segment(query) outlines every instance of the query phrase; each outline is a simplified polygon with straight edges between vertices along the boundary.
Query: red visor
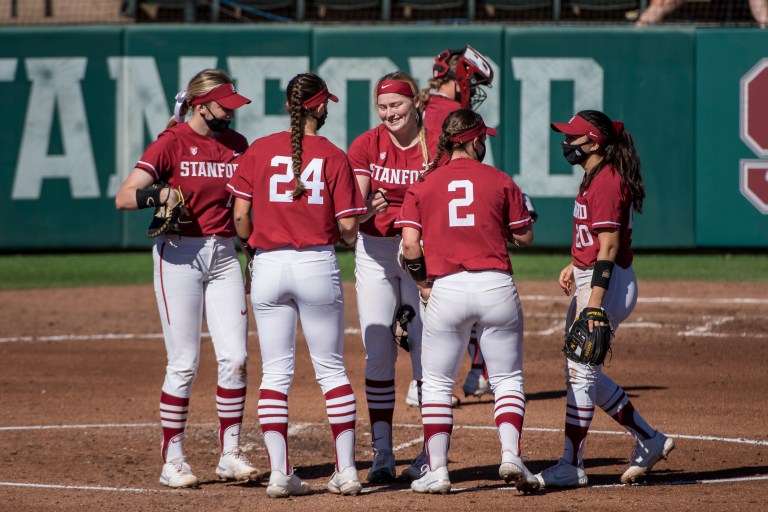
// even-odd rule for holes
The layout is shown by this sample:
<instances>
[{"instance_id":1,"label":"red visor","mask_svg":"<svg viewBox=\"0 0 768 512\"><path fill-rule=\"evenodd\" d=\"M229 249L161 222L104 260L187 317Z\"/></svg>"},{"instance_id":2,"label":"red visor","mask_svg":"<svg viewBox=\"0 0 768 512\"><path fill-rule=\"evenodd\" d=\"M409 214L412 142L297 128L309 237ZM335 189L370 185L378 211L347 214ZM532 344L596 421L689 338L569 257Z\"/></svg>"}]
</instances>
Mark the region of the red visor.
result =
<instances>
[{"instance_id":1,"label":"red visor","mask_svg":"<svg viewBox=\"0 0 768 512\"><path fill-rule=\"evenodd\" d=\"M482 120L479 124L472 128L461 133L455 135L450 138L450 142L458 143L462 144L470 141L484 134L495 136L498 134L496 129L486 126Z\"/></svg>"},{"instance_id":2,"label":"red visor","mask_svg":"<svg viewBox=\"0 0 768 512\"><path fill-rule=\"evenodd\" d=\"M399 94L413 99L415 96L414 92L410 84L406 82L398 80L385 80L380 82L377 88L377 96L382 94L393 93Z\"/></svg>"},{"instance_id":3,"label":"red visor","mask_svg":"<svg viewBox=\"0 0 768 512\"><path fill-rule=\"evenodd\" d=\"M225 83L214 88L204 95L195 97L191 101L191 105L199 105L208 103L215 100L221 107L234 110L252 101L242 96L237 93L234 84L230 83Z\"/></svg>"},{"instance_id":4,"label":"red visor","mask_svg":"<svg viewBox=\"0 0 768 512\"><path fill-rule=\"evenodd\" d=\"M580 116L574 115L568 123L551 123L552 130L563 133L567 135L587 135L590 139L596 143L601 144L606 140L605 136L593 125Z\"/></svg>"},{"instance_id":5,"label":"red visor","mask_svg":"<svg viewBox=\"0 0 768 512\"><path fill-rule=\"evenodd\" d=\"M330 100L334 102L338 102L338 97L332 94L328 91L327 87L323 87L323 89L319 92L305 101L302 104L305 109L311 109L322 104L327 100Z\"/></svg>"}]
</instances>

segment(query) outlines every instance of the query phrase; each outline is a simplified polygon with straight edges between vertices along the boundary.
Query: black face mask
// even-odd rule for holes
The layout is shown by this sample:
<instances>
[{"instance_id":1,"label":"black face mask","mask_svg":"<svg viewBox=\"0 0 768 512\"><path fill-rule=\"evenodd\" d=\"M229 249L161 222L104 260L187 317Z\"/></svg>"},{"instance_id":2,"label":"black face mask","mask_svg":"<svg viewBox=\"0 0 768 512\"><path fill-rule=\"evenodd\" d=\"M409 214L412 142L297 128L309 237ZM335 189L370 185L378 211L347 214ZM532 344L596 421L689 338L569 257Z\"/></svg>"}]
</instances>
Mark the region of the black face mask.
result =
<instances>
[{"instance_id":1,"label":"black face mask","mask_svg":"<svg viewBox=\"0 0 768 512\"><path fill-rule=\"evenodd\" d=\"M586 161L589 156L589 153L586 153L581 150L582 146L589 142L584 143L572 145L564 143L563 146L563 154L568 163L572 165L579 165Z\"/></svg>"},{"instance_id":2,"label":"black face mask","mask_svg":"<svg viewBox=\"0 0 768 512\"><path fill-rule=\"evenodd\" d=\"M212 119L203 118L207 126L211 131L216 132L221 132L227 129L230 124L229 120L217 118L209 108L208 111L211 115Z\"/></svg>"},{"instance_id":3,"label":"black face mask","mask_svg":"<svg viewBox=\"0 0 768 512\"><path fill-rule=\"evenodd\" d=\"M317 130L319 130L325 123L328 116L328 112L329 111L325 110L322 116L316 117L317 123Z\"/></svg>"}]
</instances>

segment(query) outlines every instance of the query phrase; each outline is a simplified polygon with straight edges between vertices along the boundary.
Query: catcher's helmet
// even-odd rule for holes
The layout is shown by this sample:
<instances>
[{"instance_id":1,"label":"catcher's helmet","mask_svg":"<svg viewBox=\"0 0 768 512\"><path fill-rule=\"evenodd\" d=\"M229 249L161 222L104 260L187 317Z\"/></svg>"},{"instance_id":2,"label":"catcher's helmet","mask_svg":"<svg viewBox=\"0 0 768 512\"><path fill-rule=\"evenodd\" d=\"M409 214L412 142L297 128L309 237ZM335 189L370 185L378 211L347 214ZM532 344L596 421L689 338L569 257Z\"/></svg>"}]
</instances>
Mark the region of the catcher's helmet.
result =
<instances>
[{"instance_id":1,"label":"catcher's helmet","mask_svg":"<svg viewBox=\"0 0 768 512\"><path fill-rule=\"evenodd\" d=\"M433 78L439 78L447 76L454 79L457 83L458 88L457 95L457 100L461 103L463 108L469 108L476 109L486 98L486 92L478 87L482 85L490 87L493 79L493 71L489 62L478 52L468 45L462 49L452 50L445 50L436 56L433 68ZM451 70L450 61L455 55L460 55L454 70Z\"/></svg>"}]
</instances>

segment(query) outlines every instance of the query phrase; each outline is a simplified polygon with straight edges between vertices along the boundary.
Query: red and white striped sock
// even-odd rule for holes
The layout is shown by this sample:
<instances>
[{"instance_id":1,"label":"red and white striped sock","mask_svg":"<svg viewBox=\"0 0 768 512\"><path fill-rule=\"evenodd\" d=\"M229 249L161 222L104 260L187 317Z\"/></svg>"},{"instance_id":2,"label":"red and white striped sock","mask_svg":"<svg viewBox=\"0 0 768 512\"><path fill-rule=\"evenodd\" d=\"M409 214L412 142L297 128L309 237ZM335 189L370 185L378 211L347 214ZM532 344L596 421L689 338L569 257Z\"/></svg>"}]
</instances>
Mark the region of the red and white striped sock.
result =
<instances>
[{"instance_id":1,"label":"red and white striped sock","mask_svg":"<svg viewBox=\"0 0 768 512\"><path fill-rule=\"evenodd\" d=\"M425 443L430 470L433 471L440 467L447 467L448 458L447 456L450 444L453 424L453 416L451 404L435 403L424 403L421 408Z\"/></svg>"},{"instance_id":2,"label":"red and white striped sock","mask_svg":"<svg viewBox=\"0 0 768 512\"><path fill-rule=\"evenodd\" d=\"M395 401L395 380L379 381L366 379L366 396L370 421L372 432L372 440L374 448L379 450L392 451L392 426Z\"/></svg>"},{"instance_id":3,"label":"red and white striped sock","mask_svg":"<svg viewBox=\"0 0 768 512\"><path fill-rule=\"evenodd\" d=\"M162 459L164 463L171 460L184 458L183 447L183 439L189 407L189 398L185 398L177 397L161 392L160 405L160 415L163 434L163 440L161 450Z\"/></svg>"},{"instance_id":4,"label":"red and white striped sock","mask_svg":"<svg viewBox=\"0 0 768 512\"><path fill-rule=\"evenodd\" d=\"M495 397L494 419L498 429L503 452L508 451L512 452L515 456L520 456L520 439L525 415L526 401L524 393L512 390L503 392L500 396Z\"/></svg>"},{"instance_id":5,"label":"red and white striped sock","mask_svg":"<svg viewBox=\"0 0 768 512\"><path fill-rule=\"evenodd\" d=\"M274 390L262 389L259 396L258 407L259 420L264 437L264 441L267 448L271 469L279 471L286 475L290 473L290 469L288 461L287 433L288 427L288 408L287 395Z\"/></svg>"},{"instance_id":6,"label":"red and white striped sock","mask_svg":"<svg viewBox=\"0 0 768 512\"><path fill-rule=\"evenodd\" d=\"M599 382L598 391L604 391L600 387L601 384L606 386L610 393L598 393L598 405L610 416L638 439L641 441L647 440L655 435L655 431L634 408L631 402L622 388L617 384L606 377L601 376L602 381ZM603 394L607 397L600 403Z\"/></svg>"},{"instance_id":7,"label":"red and white striped sock","mask_svg":"<svg viewBox=\"0 0 768 512\"><path fill-rule=\"evenodd\" d=\"M244 410L246 394L246 388L236 389L228 389L218 386L216 395L217 411L220 424L220 445L222 454L239 447L240 432Z\"/></svg>"},{"instance_id":8,"label":"red and white striped sock","mask_svg":"<svg viewBox=\"0 0 768 512\"><path fill-rule=\"evenodd\" d=\"M325 395L327 416L333 433L336 461L336 471L342 471L348 467L354 466L356 407L356 403L352 388L349 384L346 384L330 390Z\"/></svg>"}]
</instances>

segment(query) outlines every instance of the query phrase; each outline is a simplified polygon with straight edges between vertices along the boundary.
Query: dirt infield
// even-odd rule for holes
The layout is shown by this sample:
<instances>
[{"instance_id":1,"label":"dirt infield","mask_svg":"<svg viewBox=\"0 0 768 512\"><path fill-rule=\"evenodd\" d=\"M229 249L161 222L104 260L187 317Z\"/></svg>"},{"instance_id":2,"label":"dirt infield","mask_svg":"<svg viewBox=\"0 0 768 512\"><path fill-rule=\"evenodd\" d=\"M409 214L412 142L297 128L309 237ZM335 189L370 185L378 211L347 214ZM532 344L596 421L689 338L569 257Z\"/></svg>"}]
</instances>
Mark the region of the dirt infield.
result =
<instances>
[{"instance_id":1,"label":"dirt infield","mask_svg":"<svg viewBox=\"0 0 768 512\"><path fill-rule=\"evenodd\" d=\"M314 511L379 510L579 510L764 510L768 497L768 397L768 298L763 283L641 283L639 307L619 332L607 373L626 389L635 406L654 427L676 438L677 448L667 461L661 461L643 485L621 486L618 478L627 466L633 443L610 418L598 411L584 453L590 484L588 488L521 495L498 478L499 449L491 398L465 400L456 413L449 468L454 489L449 496L413 495L405 483L383 486L365 485L361 497L337 497L323 488L333 471L333 455L322 395L314 379L303 337L299 339L297 374L290 397L290 459L298 474L313 485L313 495L281 501L267 498L264 485L241 485L216 482L217 424L215 405L215 363L209 337L205 338L199 375L193 392L185 446L191 466L204 483L196 490L170 490L158 484L160 437L158 403L166 358L151 286L14 291L0 293L0 510L156 510L183 507L188 510L303 509ZM554 462L562 452L565 396L560 334L567 301L554 282L523 281L519 284L525 317L525 373L528 404L522 452L531 470L539 471ZM346 360L358 404L357 462L363 479L372 461L364 394L364 360L352 285L347 283ZM398 361L395 443L398 471L402 471L420 449L421 426L418 411L403 404L410 373L405 356ZM250 336L250 391L246 409L242 447L263 471L269 470L256 412L260 365L256 335ZM459 375L458 391L465 374L464 367Z\"/></svg>"}]
</instances>

